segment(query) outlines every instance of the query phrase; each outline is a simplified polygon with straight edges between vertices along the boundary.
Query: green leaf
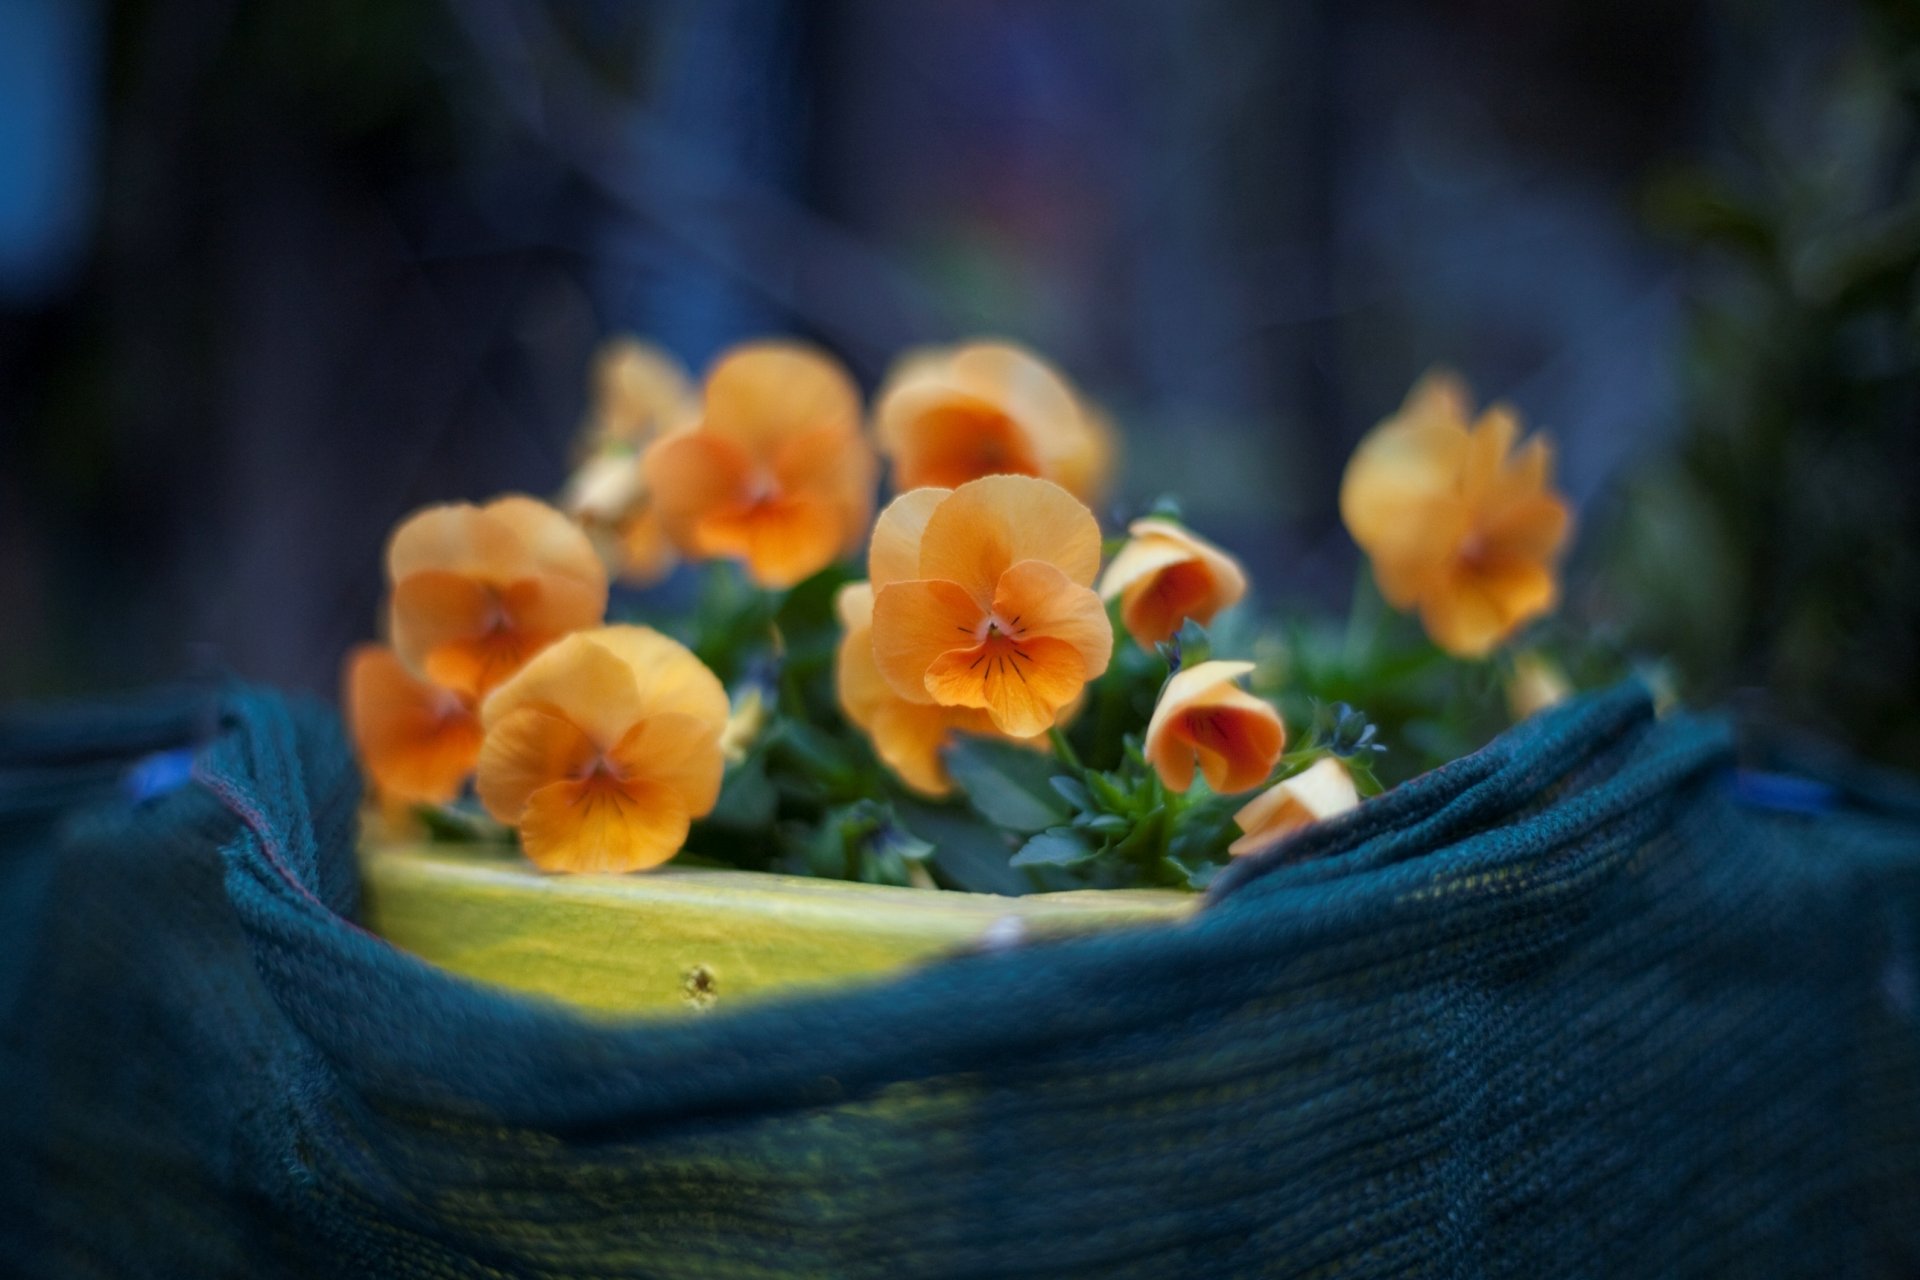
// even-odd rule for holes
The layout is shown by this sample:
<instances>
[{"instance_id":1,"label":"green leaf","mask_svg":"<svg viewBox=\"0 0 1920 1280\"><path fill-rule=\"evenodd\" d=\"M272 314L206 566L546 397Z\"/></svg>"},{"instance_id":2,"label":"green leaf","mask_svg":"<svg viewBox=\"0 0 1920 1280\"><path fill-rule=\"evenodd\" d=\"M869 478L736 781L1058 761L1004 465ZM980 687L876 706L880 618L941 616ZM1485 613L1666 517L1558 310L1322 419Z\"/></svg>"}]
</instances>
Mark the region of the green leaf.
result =
<instances>
[{"instance_id":1,"label":"green leaf","mask_svg":"<svg viewBox=\"0 0 1920 1280\"><path fill-rule=\"evenodd\" d=\"M1086 785L1078 779L1067 775L1056 775L1050 778L1050 785L1073 808L1084 811L1092 810L1096 807L1093 798Z\"/></svg>"},{"instance_id":2,"label":"green leaf","mask_svg":"<svg viewBox=\"0 0 1920 1280\"><path fill-rule=\"evenodd\" d=\"M1010 867L1011 850L1005 836L966 809L952 806L937 806L917 801L897 801L894 807L913 834L933 844L931 864L937 878L945 885L963 891L1017 896L1032 893L1035 887L1028 877Z\"/></svg>"},{"instance_id":3,"label":"green leaf","mask_svg":"<svg viewBox=\"0 0 1920 1280\"><path fill-rule=\"evenodd\" d=\"M1031 837L1011 859L1011 865L1015 867L1053 866L1058 867L1074 866L1095 856L1096 850L1073 828L1056 827Z\"/></svg>"},{"instance_id":4,"label":"green leaf","mask_svg":"<svg viewBox=\"0 0 1920 1280\"><path fill-rule=\"evenodd\" d=\"M1066 821L1071 814L1052 784L1055 763L1050 757L994 740L962 737L945 751L949 771L977 813L997 825L1014 833L1031 834Z\"/></svg>"},{"instance_id":5,"label":"green leaf","mask_svg":"<svg viewBox=\"0 0 1920 1280\"><path fill-rule=\"evenodd\" d=\"M708 820L718 826L736 829L765 827L773 822L777 810L778 793L767 775L765 751L755 751L739 764L731 766L726 770L718 799Z\"/></svg>"},{"instance_id":6,"label":"green leaf","mask_svg":"<svg viewBox=\"0 0 1920 1280\"><path fill-rule=\"evenodd\" d=\"M1123 815L1107 813L1088 814L1083 813L1075 817L1073 825L1077 827L1103 837L1121 836L1127 833L1132 827L1131 821Z\"/></svg>"},{"instance_id":7,"label":"green leaf","mask_svg":"<svg viewBox=\"0 0 1920 1280\"><path fill-rule=\"evenodd\" d=\"M834 600L841 586L852 580L854 575L843 565L833 563L789 589L781 600L775 613L774 621L790 641L798 635L818 631L837 631L838 626L834 611Z\"/></svg>"}]
</instances>

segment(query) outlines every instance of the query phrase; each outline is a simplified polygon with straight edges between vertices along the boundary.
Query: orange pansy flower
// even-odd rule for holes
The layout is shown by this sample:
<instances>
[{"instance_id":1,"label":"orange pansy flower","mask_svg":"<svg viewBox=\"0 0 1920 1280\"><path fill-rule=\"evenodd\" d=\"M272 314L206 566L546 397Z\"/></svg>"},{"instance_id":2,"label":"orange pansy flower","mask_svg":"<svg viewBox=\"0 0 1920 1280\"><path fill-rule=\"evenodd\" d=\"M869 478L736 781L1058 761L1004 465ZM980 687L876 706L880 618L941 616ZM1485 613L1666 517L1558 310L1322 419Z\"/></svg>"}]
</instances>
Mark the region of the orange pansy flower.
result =
<instances>
[{"instance_id":1,"label":"orange pansy flower","mask_svg":"<svg viewBox=\"0 0 1920 1280\"><path fill-rule=\"evenodd\" d=\"M1434 372L1421 379L1398 412L1369 434L1348 464L1340 495L1341 514L1355 541L1367 552L1383 597L1398 609L1417 609L1430 636L1445 650L1460 657L1484 656L1525 623L1550 611L1558 600L1556 565L1571 528L1570 507L1551 486L1552 454L1547 442L1537 435L1516 449L1520 426L1512 410L1496 404L1473 421L1466 389L1450 374Z\"/></svg>"},{"instance_id":2,"label":"orange pansy flower","mask_svg":"<svg viewBox=\"0 0 1920 1280\"><path fill-rule=\"evenodd\" d=\"M464 504L430 507L411 516L396 529L387 548L390 639L402 662L428 680L477 700L558 636L600 622L607 602L607 575L586 536L559 511L524 496L507 496L480 507Z\"/></svg>"},{"instance_id":3,"label":"orange pansy flower","mask_svg":"<svg viewBox=\"0 0 1920 1280\"><path fill-rule=\"evenodd\" d=\"M1111 655L1113 629L1091 584L1098 571L1101 547L1098 525L1087 508L1054 483L1023 476L992 476L951 489L918 489L902 495L884 511L874 530L869 565L874 593L873 654L880 674L898 697L915 704L984 709L998 732L1023 739L1046 732L1074 702L1085 683L1105 671Z\"/></svg>"},{"instance_id":4,"label":"orange pansy flower","mask_svg":"<svg viewBox=\"0 0 1920 1280\"><path fill-rule=\"evenodd\" d=\"M720 738L728 717L728 698L719 680L686 648L647 627L615 626L573 634L545 649L487 699L482 709L485 737L479 760L477 791L494 818L518 828L527 856L545 870L615 873L653 867L669 859L683 845L692 819L709 813L717 799L724 769Z\"/></svg>"},{"instance_id":5,"label":"orange pansy flower","mask_svg":"<svg viewBox=\"0 0 1920 1280\"><path fill-rule=\"evenodd\" d=\"M473 771L480 752L481 728L470 699L455 691L418 679L387 646L365 643L350 652L345 671L345 712L349 731L363 766L385 800L436 805L455 799Z\"/></svg>"},{"instance_id":6,"label":"orange pansy flower","mask_svg":"<svg viewBox=\"0 0 1920 1280\"><path fill-rule=\"evenodd\" d=\"M586 531L609 571L626 581L644 585L660 581L678 559L650 499L641 464L641 451L655 439L690 425L698 411L687 376L675 359L658 348L634 338L615 338L604 344L595 362L593 399L581 440L581 462L569 482L560 504Z\"/></svg>"},{"instance_id":7,"label":"orange pansy flower","mask_svg":"<svg viewBox=\"0 0 1920 1280\"><path fill-rule=\"evenodd\" d=\"M876 397L876 422L881 448L892 460L896 488L955 487L990 474L1020 474L1052 480L1085 502L1096 502L1104 492L1112 465L1113 434L1104 417L1082 401L1058 371L1025 349L1004 342L976 341L949 348L920 350L901 358Z\"/></svg>"},{"instance_id":8,"label":"orange pansy flower","mask_svg":"<svg viewBox=\"0 0 1920 1280\"><path fill-rule=\"evenodd\" d=\"M1350 773L1338 759L1327 756L1296 775L1267 790L1237 812L1234 819L1244 834L1229 846L1229 853L1238 856L1262 852L1304 827L1358 806L1359 797Z\"/></svg>"},{"instance_id":9,"label":"orange pansy flower","mask_svg":"<svg viewBox=\"0 0 1920 1280\"><path fill-rule=\"evenodd\" d=\"M1188 618L1205 626L1221 610L1238 602L1246 594L1246 575L1236 560L1223 550L1169 519L1150 517L1134 521L1129 528L1130 538L1106 569L1098 591L1105 600L1120 596L1122 620L1137 644L1146 649L1171 638Z\"/></svg>"},{"instance_id":10,"label":"orange pansy flower","mask_svg":"<svg viewBox=\"0 0 1920 1280\"><path fill-rule=\"evenodd\" d=\"M683 552L698 558L727 557L742 560L753 578L766 587L789 587L859 547L871 514L877 462L862 432L859 393L840 365L818 351L792 343L764 342L738 347L718 361L707 380L698 424L653 442L644 457L644 473L661 526Z\"/></svg>"},{"instance_id":11,"label":"orange pansy flower","mask_svg":"<svg viewBox=\"0 0 1920 1280\"><path fill-rule=\"evenodd\" d=\"M1167 683L1158 700L1144 739L1143 753L1172 791L1185 792L1192 784L1196 762L1215 793L1230 794L1250 789L1267 779L1285 746L1285 729L1273 706L1238 687L1234 682L1255 670L1251 662L1208 661L1180 670Z\"/></svg>"},{"instance_id":12,"label":"orange pansy flower","mask_svg":"<svg viewBox=\"0 0 1920 1280\"><path fill-rule=\"evenodd\" d=\"M881 760L910 788L935 797L948 794L953 787L940 753L956 731L990 737L996 730L987 710L910 701L896 693L881 674L873 653L874 592L870 583L860 582L845 585L836 597L836 608L843 630L836 663L836 686L841 709L851 723L867 734Z\"/></svg>"}]
</instances>

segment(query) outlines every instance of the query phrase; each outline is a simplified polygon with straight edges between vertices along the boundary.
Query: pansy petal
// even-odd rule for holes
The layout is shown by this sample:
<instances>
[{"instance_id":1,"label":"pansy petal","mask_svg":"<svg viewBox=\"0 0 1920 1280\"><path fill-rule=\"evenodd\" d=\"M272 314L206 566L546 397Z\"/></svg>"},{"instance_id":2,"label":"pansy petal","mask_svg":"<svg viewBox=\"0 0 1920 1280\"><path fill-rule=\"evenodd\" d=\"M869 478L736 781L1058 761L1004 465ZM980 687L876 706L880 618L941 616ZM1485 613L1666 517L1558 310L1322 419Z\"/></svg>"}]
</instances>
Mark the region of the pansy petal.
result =
<instances>
[{"instance_id":1,"label":"pansy petal","mask_svg":"<svg viewBox=\"0 0 1920 1280\"><path fill-rule=\"evenodd\" d=\"M1240 689L1232 682L1253 671L1253 663L1210 660L1184 669L1173 676L1162 691L1146 731L1142 750L1170 789L1183 792L1191 786L1196 755L1214 790L1229 794L1258 784L1271 770L1285 744L1284 727L1276 711L1265 702Z\"/></svg>"},{"instance_id":2,"label":"pansy petal","mask_svg":"<svg viewBox=\"0 0 1920 1280\"><path fill-rule=\"evenodd\" d=\"M1425 532L1436 516L1444 516L1460 504L1458 481L1469 438L1466 428L1458 422L1432 419L1395 420L1383 424L1364 439L1347 465L1338 499L1342 518L1355 541L1372 555L1380 548L1412 547L1432 540Z\"/></svg>"},{"instance_id":3,"label":"pansy petal","mask_svg":"<svg viewBox=\"0 0 1920 1280\"><path fill-rule=\"evenodd\" d=\"M1100 568L1101 539L1097 522L1087 508L1064 489L1050 482L1023 476L992 476L960 486L930 514L922 540L920 573L925 577L957 582L985 606L990 604L1001 573L1020 560L1037 560L1056 565L1073 583L1090 588Z\"/></svg>"},{"instance_id":4,"label":"pansy petal","mask_svg":"<svg viewBox=\"0 0 1920 1280\"><path fill-rule=\"evenodd\" d=\"M1480 531L1489 551L1499 556L1546 562L1557 556L1571 531L1572 517L1566 503L1551 493L1540 492L1519 499L1489 513L1483 522Z\"/></svg>"},{"instance_id":5,"label":"pansy petal","mask_svg":"<svg viewBox=\"0 0 1920 1280\"><path fill-rule=\"evenodd\" d=\"M1022 422L992 402L944 385L920 385L894 393L883 405L898 487L909 490L927 486L952 488L984 476L1002 474L1043 475L1042 462Z\"/></svg>"},{"instance_id":6,"label":"pansy petal","mask_svg":"<svg viewBox=\"0 0 1920 1280\"><path fill-rule=\"evenodd\" d=\"M1508 458L1519 435L1519 422L1514 410L1506 404L1495 404L1486 409L1472 428L1462 467L1461 492L1468 502L1477 507L1484 505L1495 493L1508 466Z\"/></svg>"},{"instance_id":7,"label":"pansy petal","mask_svg":"<svg viewBox=\"0 0 1920 1280\"><path fill-rule=\"evenodd\" d=\"M554 507L522 495L504 495L480 509L486 520L511 532L540 575L570 578L597 592L602 603L593 620L603 611L606 592L606 573L590 541L575 522ZM499 582L532 575L519 573L508 574L503 570L494 578Z\"/></svg>"},{"instance_id":8,"label":"pansy petal","mask_svg":"<svg viewBox=\"0 0 1920 1280\"><path fill-rule=\"evenodd\" d=\"M598 751L611 747L644 712L633 667L608 647L596 641L597 632L577 632L548 646L528 661L515 676L495 690L482 705L482 718L491 739L495 724L522 708L535 708L559 715L577 727Z\"/></svg>"},{"instance_id":9,"label":"pansy petal","mask_svg":"<svg viewBox=\"0 0 1920 1280\"><path fill-rule=\"evenodd\" d=\"M531 796L544 787L574 779L587 770L598 753L596 745L567 718L552 711L526 706L489 721L478 764L476 790L486 810L498 820L508 824L518 824Z\"/></svg>"},{"instance_id":10,"label":"pansy petal","mask_svg":"<svg viewBox=\"0 0 1920 1280\"><path fill-rule=\"evenodd\" d=\"M878 464L870 444L857 429L829 427L796 436L783 445L772 467L780 494L824 502L835 514L839 535L835 554L853 554L864 543L872 516Z\"/></svg>"},{"instance_id":11,"label":"pansy petal","mask_svg":"<svg viewBox=\"0 0 1920 1280\"><path fill-rule=\"evenodd\" d=\"M640 721L606 754L617 776L627 783L642 783L670 790L689 817L700 817L711 811L717 799L726 762L718 745L719 733L713 724L689 714L670 713L651 715Z\"/></svg>"},{"instance_id":12,"label":"pansy petal","mask_svg":"<svg viewBox=\"0 0 1920 1280\"><path fill-rule=\"evenodd\" d=\"M751 502L754 480L752 459L740 445L702 432L687 432L656 440L643 457L644 478L662 527L677 544L691 551L706 553L695 542L695 531L702 518L718 508Z\"/></svg>"},{"instance_id":13,"label":"pansy petal","mask_svg":"<svg viewBox=\"0 0 1920 1280\"><path fill-rule=\"evenodd\" d=\"M542 643L565 634L598 626L604 616L608 592L604 575L593 581L554 574L508 582L500 590L501 610L512 628L541 638Z\"/></svg>"},{"instance_id":14,"label":"pansy petal","mask_svg":"<svg viewBox=\"0 0 1920 1280\"><path fill-rule=\"evenodd\" d=\"M621 581L638 586L652 585L664 579L676 564L677 557L673 543L667 535L656 508L649 501L620 522L617 529L620 568L617 573Z\"/></svg>"},{"instance_id":15,"label":"pansy petal","mask_svg":"<svg viewBox=\"0 0 1920 1280\"><path fill-rule=\"evenodd\" d=\"M1073 645L1049 636L1036 636L1017 642L998 637L969 650L952 651L939 657L926 672L925 684L941 705L985 708L998 732L1025 739L1045 732L1056 723L1061 709L1071 702L1089 678L1083 657Z\"/></svg>"},{"instance_id":16,"label":"pansy petal","mask_svg":"<svg viewBox=\"0 0 1920 1280\"><path fill-rule=\"evenodd\" d=\"M1300 773L1268 789L1237 812L1234 819L1245 834L1229 845L1228 852L1235 857L1264 851L1308 825L1357 807L1360 802L1351 774L1337 759L1327 756Z\"/></svg>"},{"instance_id":17,"label":"pansy petal","mask_svg":"<svg viewBox=\"0 0 1920 1280\"><path fill-rule=\"evenodd\" d=\"M633 447L676 427L698 411L691 382L684 368L673 356L653 344L628 336L619 336L602 343L595 357L591 378L593 390L592 431L596 442L621 442Z\"/></svg>"},{"instance_id":18,"label":"pansy petal","mask_svg":"<svg viewBox=\"0 0 1920 1280\"><path fill-rule=\"evenodd\" d=\"M921 546L928 518L952 490L934 487L912 489L896 498L883 509L873 528L869 552L869 577L875 590L894 582L919 578Z\"/></svg>"},{"instance_id":19,"label":"pansy petal","mask_svg":"<svg viewBox=\"0 0 1920 1280\"><path fill-rule=\"evenodd\" d=\"M836 692L842 712L856 727L870 731L878 709L899 699L881 674L873 655L872 633L873 593L869 583L852 583L842 588L836 599L836 609L844 629L836 655Z\"/></svg>"},{"instance_id":20,"label":"pansy petal","mask_svg":"<svg viewBox=\"0 0 1920 1280\"><path fill-rule=\"evenodd\" d=\"M410 802L443 803L456 797L476 764L482 743L479 721L465 701L453 693L415 678L389 649L378 645L361 645L350 654L345 673L347 723L361 761L385 797Z\"/></svg>"},{"instance_id":21,"label":"pansy petal","mask_svg":"<svg viewBox=\"0 0 1920 1280\"><path fill-rule=\"evenodd\" d=\"M1036 560L1025 560L1012 565L1001 577L994 596L994 615L1004 623L1009 635L1024 644L1027 638L1045 637L1066 642L1079 653L1084 669L1083 681L1095 678L1105 671L1111 658L1113 639L1111 623L1097 594L1087 587L1072 582L1057 566Z\"/></svg>"},{"instance_id":22,"label":"pansy petal","mask_svg":"<svg viewBox=\"0 0 1920 1280\"><path fill-rule=\"evenodd\" d=\"M860 419L860 393L840 365L820 350L798 343L774 341L744 344L724 354L709 373L704 392L702 433L732 440L764 464L772 464L786 440L827 426L857 433Z\"/></svg>"},{"instance_id":23,"label":"pansy petal","mask_svg":"<svg viewBox=\"0 0 1920 1280\"><path fill-rule=\"evenodd\" d=\"M667 714L687 715L711 726L716 733L724 727L731 711L726 691L719 678L684 645L648 627L619 625L588 632L585 639L616 657L625 666L632 691L632 720Z\"/></svg>"},{"instance_id":24,"label":"pansy petal","mask_svg":"<svg viewBox=\"0 0 1920 1280\"><path fill-rule=\"evenodd\" d=\"M1243 598L1246 588L1245 573L1234 559L1212 543L1169 521L1143 518L1130 525L1130 539L1110 565L1101 582L1102 595L1122 595L1122 617L1130 633L1143 648L1166 641L1188 618L1205 625L1221 610Z\"/></svg>"},{"instance_id":25,"label":"pansy petal","mask_svg":"<svg viewBox=\"0 0 1920 1280\"><path fill-rule=\"evenodd\" d=\"M749 505L726 507L708 513L695 526L691 545L700 555L726 555L743 561L751 577L762 586L781 590L796 584L836 560L843 543L845 522L832 500L802 494L767 497Z\"/></svg>"},{"instance_id":26,"label":"pansy petal","mask_svg":"<svg viewBox=\"0 0 1920 1280\"><path fill-rule=\"evenodd\" d=\"M428 654L444 644L485 633L492 626L498 606L498 595L484 583L451 570L430 569L410 574L396 581L389 602L389 638L402 661L415 672L423 672Z\"/></svg>"},{"instance_id":27,"label":"pansy petal","mask_svg":"<svg viewBox=\"0 0 1920 1280\"><path fill-rule=\"evenodd\" d=\"M1557 585L1551 571L1541 564L1523 561L1505 561L1483 566L1462 566L1421 602L1421 619L1437 645L1458 657L1483 657L1526 622L1551 610L1557 599Z\"/></svg>"},{"instance_id":28,"label":"pansy petal","mask_svg":"<svg viewBox=\"0 0 1920 1280\"><path fill-rule=\"evenodd\" d=\"M980 642L979 628L986 615L981 605L956 583L937 580L893 582L876 591L874 609L874 655L879 671L896 694L909 702L928 703L935 700L925 687L928 670L945 654L957 649L971 649Z\"/></svg>"},{"instance_id":29,"label":"pansy petal","mask_svg":"<svg viewBox=\"0 0 1920 1280\"><path fill-rule=\"evenodd\" d=\"M683 846L691 821L672 789L654 786L623 786L603 773L583 780L557 782L532 794L520 822L521 841L528 858L544 870L594 874L616 874L651 868L669 860Z\"/></svg>"},{"instance_id":30,"label":"pansy petal","mask_svg":"<svg viewBox=\"0 0 1920 1280\"><path fill-rule=\"evenodd\" d=\"M952 790L952 783L940 754L952 735L956 715L952 709L904 702L891 697L878 708L868 728L875 752L886 766L911 789L930 796L944 796Z\"/></svg>"},{"instance_id":31,"label":"pansy petal","mask_svg":"<svg viewBox=\"0 0 1920 1280\"><path fill-rule=\"evenodd\" d=\"M551 637L510 628L501 628L441 643L427 652L423 672L432 683L454 690L477 702L514 675L538 652L550 642Z\"/></svg>"},{"instance_id":32,"label":"pansy petal","mask_svg":"<svg viewBox=\"0 0 1920 1280\"><path fill-rule=\"evenodd\" d=\"M488 517L481 508L468 504L449 504L426 508L410 516L397 527L388 542L386 557L388 580L394 584L423 571L444 571L471 576L509 578L522 576L532 569L532 556L516 532L506 524Z\"/></svg>"},{"instance_id":33,"label":"pansy petal","mask_svg":"<svg viewBox=\"0 0 1920 1280\"><path fill-rule=\"evenodd\" d=\"M1104 600L1120 596L1125 589L1169 567L1192 559L1192 552L1186 547L1170 539L1130 530L1132 535L1108 564L1099 581L1098 592ZM1134 530L1142 523L1136 522Z\"/></svg>"}]
</instances>

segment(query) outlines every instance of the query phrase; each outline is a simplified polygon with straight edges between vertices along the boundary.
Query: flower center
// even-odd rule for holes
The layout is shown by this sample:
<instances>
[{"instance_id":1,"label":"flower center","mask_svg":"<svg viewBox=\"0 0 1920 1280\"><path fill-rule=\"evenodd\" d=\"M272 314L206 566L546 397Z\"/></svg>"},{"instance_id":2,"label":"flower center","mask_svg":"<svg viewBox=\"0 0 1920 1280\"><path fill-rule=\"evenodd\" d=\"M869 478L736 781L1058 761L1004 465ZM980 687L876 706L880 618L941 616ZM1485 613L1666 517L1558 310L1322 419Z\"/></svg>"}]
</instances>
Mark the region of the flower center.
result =
<instances>
[{"instance_id":1,"label":"flower center","mask_svg":"<svg viewBox=\"0 0 1920 1280\"><path fill-rule=\"evenodd\" d=\"M1482 568L1489 557L1491 549L1487 538L1478 529L1468 532L1459 543L1458 558L1470 568Z\"/></svg>"},{"instance_id":2,"label":"flower center","mask_svg":"<svg viewBox=\"0 0 1920 1280\"><path fill-rule=\"evenodd\" d=\"M997 639L1017 644L1026 638L1026 628L1022 626L1022 615L1015 615L1009 619L1004 619L996 613L989 612L974 631L976 643L986 644Z\"/></svg>"}]
</instances>

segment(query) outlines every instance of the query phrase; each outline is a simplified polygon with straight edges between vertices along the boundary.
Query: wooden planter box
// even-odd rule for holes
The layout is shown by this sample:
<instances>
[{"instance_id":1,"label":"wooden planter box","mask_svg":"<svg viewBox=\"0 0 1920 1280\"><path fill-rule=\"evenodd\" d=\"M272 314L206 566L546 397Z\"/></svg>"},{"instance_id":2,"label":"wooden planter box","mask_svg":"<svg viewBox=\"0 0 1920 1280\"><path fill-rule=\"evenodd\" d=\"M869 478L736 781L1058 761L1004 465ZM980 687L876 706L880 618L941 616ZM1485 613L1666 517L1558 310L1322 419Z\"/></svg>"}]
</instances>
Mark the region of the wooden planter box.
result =
<instances>
[{"instance_id":1,"label":"wooden planter box","mask_svg":"<svg viewBox=\"0 0 1920 1280\"><path fill-rule=\"evenodd\" d=\"M1088 891L1014 897L891 887L742 871L673 869L632 876L548 876L534 869L510 849L454 845L368 845L361 850L364 924L404 950L465 977L556 1000L602 1016L705 1011L775 994L880 978L938 956L1024 935L1055 934L1184 917L1197 906L1198 895L1162 890Z\"/></svg>"}]
</instances>

